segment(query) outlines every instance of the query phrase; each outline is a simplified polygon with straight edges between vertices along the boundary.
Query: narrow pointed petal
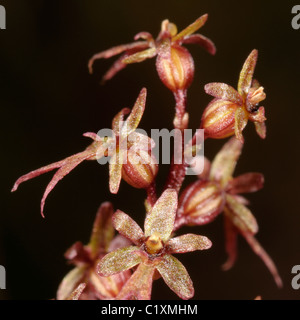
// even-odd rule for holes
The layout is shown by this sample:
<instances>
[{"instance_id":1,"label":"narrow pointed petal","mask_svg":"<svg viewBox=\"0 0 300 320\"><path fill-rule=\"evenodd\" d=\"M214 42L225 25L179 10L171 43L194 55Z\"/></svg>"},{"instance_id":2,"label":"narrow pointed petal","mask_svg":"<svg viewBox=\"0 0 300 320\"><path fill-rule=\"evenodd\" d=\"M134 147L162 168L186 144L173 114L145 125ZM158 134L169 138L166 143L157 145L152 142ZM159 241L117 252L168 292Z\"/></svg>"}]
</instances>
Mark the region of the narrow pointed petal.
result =
<instances>
[{"instance_id":1,"label":"narrow pointed petal","mask_svg":"<svg viewBox=\"0 0 300 320\"><path fill-rule=\"evenodd\" d=\"M117 250L117 249L130 246L132 243L131 241L119 234L120 235L116 235L111 242L108 249L108 252L111 252Z\"/></svg>"},{"instance_id":2,"label":"narrow pointed petal","mask_svg":"<svg viewBox=\"0 0 300 320\"><path fill-rule=\"evenodd\" d=\"M120 152L115 152L111 158L109 164L109 188L111 193L116 194L118 192L121 180L122 174L122 152L118 151Z\"/></svg>"},{"instance_id":3,"label":"narrow pointed petal","mask_svg":"<svg viewBox=\"0 0 300 320\"><path fill-rule=\"evenodd\" d=\"M208 38L200 34L194 34L187 36L180 42L183 44L197 44L204 48L206 51L212 55L215 55L216 51L216 48L213 42Z\"/></svg>"},{"instance_id":4,"label":"narrow pointed petal","mask_svg":"<svg viewBox=\"0 0 300 320\"><path fill-rule=\"evenodd\" d=\"M101 82L101 84L103 84L107 81L111 79L119 72L124 69L128 65L125 63L123 63L123 60L128 57L128 54L126 53L122 55L121 55L106 72L103 76ZM90 72L92 72L91 70Z\"/></svg>"},{"instance_id":5,"label":"narrow pointed petal","mask_svg":"<svg viewBox=\"0 0 300 320\"><path fill-rule=\"evenodd\" d=\"M155 266L150 265L142 263L140 263L138 267L131 277L126 283L119 294L116 299L119 300L150 300L151 296L152 288L153 277L155 269Z\"/></svg>"},{"instance_id":6,"label":"narrow pointed petal","mask_svg":"<svg viewBox=\"0 0 300 320\"><path fill-rule=\"evenodd\" d=\"M247 173L239 176L235 178L230 181L227 187L227 192L234 194L246 193L255 192L259 190L263 187L264 183L264 178L263 174L259 173Z\"/></svg>"},{"instance_id":7,"label":"narrow pointed petal","mask_svg":"<svg viewBox=\"0 0 300 320\"><path fill-rule=\"evenodd\" d=\"M180 261L171 255L166 254L162 259L162 260L156 267L165 282L169 287L173 291L181 298L185 300L192 298L194 295L194 290L192 281L186 269Z\"/></svg>"},{"instance_id":8,"label":"narrow pointed petal","mask_svg":"<svg viewBox=\"0 0 300 320\"><path fill-rule=\"evenodd\" d=\"M208 17L208 15L206 14L200 17L187 27L179 33L172 38L172 42L176 42L194 33L195 32L204 25Z\"/></svg>"},{"instance_id":9,"label":"narrow pointed petal","mask_svg":"<svg viewBox=\"0 0 300 320\"><path fill-rule=\"evenodd\" d=\"M79 300L80 297L86 287L86 284L85 283L81 283L74 291L66 300Z\"/></svg>"},{"instance_id":10,"label":"narrow pointed petal","mask_svg":"<svg viewBox=\"0 0 300 320\"><path fill-rule=\"evenodd\" d=\"M118 136L120 135L122 127L124 124L124 116L130 113L130 109L128 108L124 108L113 118L112 123L112 129L115 135Z\"/></svg>"},{"instance_id":11,"label":"narrow pointed petal","mask_svg":"<svg viewBox=\"0 0 300 320\"><path fill-rule=\"evenodd\" d=\"M109 276L129 269L140 263L142 259L140 255L136 254L136 251L139 251L139 248L135 246L131 246L129 247L121 248L106 255L101 259L97 267L97 271L100 276Z\"/></svg>"},{"instance_id":12,"label":"narrow pointed petal","mask_svg":"<svg viewBox=\"0 0 300 320\"><path fill-rule=\"evenodd\" d=\"M220 182L222 186L226 186L226 185L231 178L235 168L237 161L240 156L242 150L243 144L239 140L234 137L227 141L222 148L216 156L213 161L211 167L210 179Z\"/></svg>"},{"instance_id":13,"label":"narrow pointed petal","mask_svg":"<svg viewBox=\"0 0 300 320\"><path fill-rule=\"evenodd\" d=\"M95 60L102 59L102 58L106 59L119 54L123 52L128 50L137 48L142 47L144 47L145 43L144 41L139 41L133 43L125 44L113 47L109 49L96 54L92 56L88 63L88 68L90 73L93 73L93 65Z\"/></svg>"},{"instance_id":14,"label":"narrow pointed petal","mask_svg":"<svg viewBox=\"0 0 300 320\"><path fill-rule=\"evenodd\" d=\"M107 252L114 235L114 230L112 222L112 216L114 212L112 204L109 202L103 202L100 206L97 212L95 220L93 226L93 228L90 240L88 247L92 250L91 251L92 256L96 258L102 252Z\"/></svg>"},{"instance_id":15,"label":"narrow pointed petal","mask_svg":"<svg viewBox=\"0 0 300 320\"><path fill-rule=\"evenodd\" d=\"M146 216L144 229L145 231L145 236L147 237L151 235L155 232L159 233L163 242L167 241L171 235L174 225L175 218L177 207L177 192L173 189L166 189L161 196L157 201L153 207L151 211L148 212Z\"/></svg>"},{"instance_id":16,"label":"narrow pointed petal","mask_svg":"<svg viewBox=\"0 0 300 320\"><path fill-rule=\"evenodd\" d=\"M235 262L237 257L237 240L238 232L236 228L231 221L226 215L226 210L229 210L225 207L224 209L225 213L224 217L225 245L226 252L228 256L227 261L222 265L222 269L225 271L231 269Z\"/></svg>"},{"instance_id":17,"label":"narrow pointed petal","mask_svg":"<svg viewBox=\"0 0 300 320\"><path fill-rule=\"evenodd\" d=\"M41 203L41 213L44 218L44 214L43 212L46 199L49 194L60 180L62 179L70 172L82 162L96 155L94 153L90 153L90 152L85 151L83 152L75 155L68 158L67 158L65 163L54 175L47 187L42 198Z\"/></svg>"},{"instance_id":18,"label":"narrow pointed petal","mask_svg":"<svg viewBox=\"0 0 300 320\"><path fill-rule=\"evenodd\" d=\"M149 32L143 32L145 31L137 33L134 37L135 42L136 41L140 39L146 40L148 43L153 44L154 44L155 41L154 40L152 36Z\"/></svg>"},{"instance_id":19,"label":"narrow pointed petal","mask_svg":"<svg viewBox=\"0 0 300 320\"><path fill-rule=\"evenodd\" d=\"M237 108L235 114L235 135L238 140L242 143L244 142L244 137L243 139L242 131L245 127L247 123L248 119L246 112L243 108Z\"/></svg>"},{"instance_id":20,"label":"narrow pointed petal","mask_svg":"<svg viewBox=\"0 0 300 320\"><path fill-rule=\"evenodd\" d=\"M241 231L248 232L252 234L256 234L258 231L258 226L255 218L249 209L242 204L237 201L234 197L228 194L226 196L226 205L225 205L227 209L225 213L228 218L230 218L234 225Z\"/></svg>"},{"instance_id":21,"label":"narrow pointed petal","mask_svg":"<svg viewBox=\"0 0 300 320\"><path fill-rule=\"evenodd\" d=\"M145 50L134 53L126 57L122 60L122 63L127 64L138 63L142 62L147 59L153 58L157 53L157 49L153 47Z\"/></svg>"},{"instance_id":22,"label":"narrow pointed petal","mask_svg":"<svg viewBox=\"0 0 300 320\"><path fill-rule=\"evenodd\" d=\"M211 241L206 237L204 236L192 234L187 234L180 236L170 239L167 244L168 249L170 253L181 253L190 252L198 250L204 250L209 249L212 245Z\"/></svg>"},{"instance_id":23,"label":"narrow pointed petal","mask_svg":"<svg viewBox=\"0 0 300 320\"><path fill-rule=\"evenodd\" d=\"M266 126L265 122L256 122L258 121L254 122L255 128L256 131L260 138L265 139L266 137Z\"/></svg>"},{"instance_id":24,"label":"narrow pointed petal","mask_svg":"<svg viewBox=\"0 0 300 320\"><path fill-rule=\"evenodd\" d=\"M266 266L269 270L273 277L275 282L280 289L283 285L282 280L274 263L270 256L268 254L262 247L252 234L246 232L242 232L242 234L252 249L262 260Z\"/></svg>"},{"instance_id":25,"label":"narrow pointed petal","mask_svg":"<svg viewBox=\"0 0 300 320\"><path fill-rule=\"evenodd\" d=\"M232 102L236 104L241 105L242 103L242 99L238 92L232 87L224 83L220 83L214 82L216 83L212 83L206 84L204 88L206 93L211 95L215 97L216 98Z\"/></svg>"},{"instance_id":26,"label":"narrow pointed petal","mask_svg":"<svg viewBox=\"0 0 300 320\"><path fill-rule=\"evenodd\" d=\"M71 295L80 283L83 282L86 269L85 267L77 267L73 269L63 278L63 279L59 286L57 293L57 297L56 295L57 300L67 300Z\"/></svg>"},{"instance_id":27,"label":"narrow pointed petal","mask_svg":"<svg viewBox=\"0 0 300 320\"><path fill-rule=\"evenodd\" d=\"M127 136L131 133L138 127L139 123L140 122L145 109L147 91L144 87L140 92L138 97L131 111L122 128L121 136Z\"/></svg>"},{"instance_id":28,"label":"narrow pointed petal","mask_svg":"<svg viewBox=\"0 0 300 320\"><path fill-rule=\"evenodd\" d=\"M115 229L121 234L125 237L131 240L135 245L140 246L144 238L144 234L142 230L136 222L129 216L125 213L120 210L117 210L115 214L113 216L113 224Z\"/></svg>"},{"instance_id":29,"label":"narrow pointed petal","mask_svg":"<svg viewBox=\"0 0 300 320\"><path fill-rule=\"evenodd\" d=\"M240 73L238 85L238 91L241 96L245 96L248 92L251 86L253 75L257 60L258 55L258 51L254 49L250 54L246 60Z\"/></svg>"}]
</instances>

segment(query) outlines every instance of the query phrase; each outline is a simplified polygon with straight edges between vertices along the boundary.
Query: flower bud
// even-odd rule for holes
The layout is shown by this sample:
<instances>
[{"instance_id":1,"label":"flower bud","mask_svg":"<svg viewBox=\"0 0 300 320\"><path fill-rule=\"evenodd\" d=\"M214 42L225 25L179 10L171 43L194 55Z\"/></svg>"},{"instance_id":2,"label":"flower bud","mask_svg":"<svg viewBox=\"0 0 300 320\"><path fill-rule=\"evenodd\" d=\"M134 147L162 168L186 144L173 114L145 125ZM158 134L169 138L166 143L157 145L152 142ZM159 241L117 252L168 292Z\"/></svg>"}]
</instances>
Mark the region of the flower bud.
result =
<instances>
[{"instance_id":1,"label":"flower bud","mask_svg":"<svg viewBox=\"0 0 300 320\"><path fill-rule=\"evenodd\" d=\"M123 164L122 169L122 177L127 183L136 188L147 188L153 181L158 171L158 166L157 161L154 155L150 155L148 151L144 150L139 150L129 149L127 156L127 161Z\"/></svg>"},{"instance_id":2,"label":"flower bud","mask_svg":"<svg viewBox=\"0 0 300 320\"><path fill-rule=\"evenodd\" d=\"M224 203L224 196L222 191L216 183L209 181L199 180L189 185L185 190L184 190L179 199L179 205L178 214L179 224L194 225L200 225L205 224L210 222L222 211Z\"/></svg>"},{"instance_id":3,"label":"flower bud","mask_svg":"<svg viewBox=\"0 0 300 320\"><path fill-rule=\"evenodd\" d=\"M194 63L193 59L188 50L183 47L177 45L173 45L169 49L170 51L170 55L165 53L163 54L159 54L157 58L156 65L159 76L162 81L170 90L174 92L178 90L183 90L188 88L191 83L193 79L194 73Z\"/></svg>"},{"instance_id":4,"label":"flower bud","mask_svg":"<svg viewBox=\"0 0 300 320\"><path fill-rule=\"evenodd\" d=\"M235 130L235 111L241 107L232 102L224 100L218 99L213 99L208 105L204 111L202 116L201 123L201 128L205 130L204 133L206 138L222 139L230 136L234 134Z\"/></svg>"}]
</instances>

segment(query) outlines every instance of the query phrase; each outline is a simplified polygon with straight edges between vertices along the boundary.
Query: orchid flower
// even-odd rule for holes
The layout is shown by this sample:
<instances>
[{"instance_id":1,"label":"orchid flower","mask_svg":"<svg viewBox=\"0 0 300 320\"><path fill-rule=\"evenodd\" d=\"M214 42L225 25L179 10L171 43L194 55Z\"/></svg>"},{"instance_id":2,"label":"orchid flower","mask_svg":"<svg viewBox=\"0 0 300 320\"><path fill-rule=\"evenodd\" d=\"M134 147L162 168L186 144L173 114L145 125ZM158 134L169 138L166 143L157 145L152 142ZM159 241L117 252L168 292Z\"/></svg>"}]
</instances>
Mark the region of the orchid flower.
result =
<instances>
[{"instance_id":1,"label":"orchid flower","mask_svg":"<svg viewBox=\"0 0 300 320\"><path fill-rule=\"evenodd\" d=\"M101 276L111 276L132 268L137 266L136 270L120 292L117 298L122 299L134 298L146 300L150 298L154 273L157 270L171 290L173 290L181 299L189 299L193 297L194 293L193 285L187 271L180 261L171 254L176 253L182 253L211 248L211 243L209 239L203 236L192 234L188 234L171 238L177 207L177 194L175 190L171 189L166 189L152 208L147 213L144 226L144 233L135 221L130 218L127 214L119 210L113 215L113 224L116 230L122 235L130 240L134 245L119 249L110 253L103 257L98 266L98 271Z\"/></svg>"}]
</instances>

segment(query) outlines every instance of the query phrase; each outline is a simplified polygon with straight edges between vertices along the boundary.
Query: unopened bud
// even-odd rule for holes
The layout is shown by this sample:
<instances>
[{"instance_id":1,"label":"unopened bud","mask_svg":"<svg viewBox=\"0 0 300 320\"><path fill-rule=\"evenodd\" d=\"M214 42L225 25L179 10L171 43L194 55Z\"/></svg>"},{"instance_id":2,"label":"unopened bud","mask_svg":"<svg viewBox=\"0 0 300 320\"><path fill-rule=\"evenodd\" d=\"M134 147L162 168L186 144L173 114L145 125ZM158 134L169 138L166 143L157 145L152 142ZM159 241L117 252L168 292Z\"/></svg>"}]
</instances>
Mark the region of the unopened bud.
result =
<instances>
[{"instance_id":1,"label":"unopened bud","mask_svg":"<svg viewBox=\"0 0 300 320\"><path fill-rule=\"evenodd\" d=\"M211 101L206 108L203 113L201 121L201 128L205 130L204 133L206 138L220 139L228 137L234 134L235 130L235 112L239 106L229 101L216 99Z\"/></svg>"},{"instance_id":2,"label":"unopened bud","mask_svg":"<svg viewBox=\"0 0 300 320\"><path fill-rule=\"evenodd\" d=\"M187 89L191 83L193 79L194 73L194 63L193 59L188 50L183 47L176 45L172 45L170 48L170 55L159 54L157 58L156 65L159 76L162 81L170 90L174 92L178 90Z\"/></svg>"},{"instance_id":3,"label":"unopened bud","mask_svg":"<svg viewBox=\"0 0 300 320\"><path fill-rule=\"evenodd\" d=\"M127 156L127 163L124 163L122 167L122 177L127 183L136 188L147 188L153 181L158 171L158 166L157 161L154 155L150 155L148 151L142 150L133 150L129 149Z\"/></svg>"},{"instance_id":4,"label":"unopened bud","mask_svg":"<svg viewBox=\"0 0 300 320\"><path fill-rule=\"evenodd\" d=\"M222 191L216 183L208 181L198 180L190 185L184 190L179 199L178 219L181 220L181 224L192 225L200 225L208 223L211 221L222 211L224 203L224 196Z\"/></svg>"}]
</instances>

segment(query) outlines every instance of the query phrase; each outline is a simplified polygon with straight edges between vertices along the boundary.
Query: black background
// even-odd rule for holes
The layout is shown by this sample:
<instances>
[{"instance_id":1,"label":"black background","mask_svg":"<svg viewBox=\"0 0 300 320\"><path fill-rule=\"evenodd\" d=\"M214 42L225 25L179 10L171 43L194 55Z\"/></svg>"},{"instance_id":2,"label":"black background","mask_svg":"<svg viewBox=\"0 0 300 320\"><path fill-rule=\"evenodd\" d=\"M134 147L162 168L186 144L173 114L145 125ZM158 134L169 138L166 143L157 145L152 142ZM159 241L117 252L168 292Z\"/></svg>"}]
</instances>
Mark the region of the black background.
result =
<instances>
[{"instance_id":1,"label":"black background","mask_svg":"<svg viewBox=\"0 0 300 320\"><path fill-rule=\"evenodd\" d=\"M162 20L167 18L182 29L204 13L209 13L209 19L200 32L214 41L217 47L217 54L213 57L197 46L189 45L196 67L195 79L188 93L188 110L191 115L190 125L194 130L198 127L203 109L210 100L202 88L207 82L220 81L236 86L241 66L252 49L259 49L259 57L255 76L265 88L268 97L264 102L267 119L267 139L263 141L255 133L252 122L245 129L246 144L235 174L253 171L264 172L266 181L264 189L248 197L251 201L251 209L257 218L260 228L257 238L274 260L284 281L284 289L278 289L265 266L244 241L240 238L238 262L230 271L224 272L219 268L225 259L222 216L206 227L185 228L181 231L207 235L213 242L213 248L205 252L189 253L178 257L187 267L195 286L195 299L252 299L259 295L264 299L299 299L300 292L291 288L292 266L300 264L299 233L300 224L299 199L299 116L300 30L293 30L291 10L296 1L197 1L189 0L145 1L129 0L123 1L43 0L37 1L12 0L0 2L6 8L7 30L0 30L1 179L0 246L0 263L7 269L7 290L0 290L0 299L49 299L54 297L59 283L70 268L64 260L63 253L76 240L87 242L96 210L101 202L108 200L131 216L142 225L144 217L144 191L134 189L123 182L118 195L110 195L108 188L108 168L99 165L94 161L83 163L59 183L46 202L45 219L40 216L39 207L43 191L51 177L51 172L22 185L15 194L9 193L13 183L20 175L83 150L90 143L81 133L110 127L112 118L123 106L131 108L141 88L145 86L148 90L147 106L140 127L148 131L152 128L172 128L173 108L173 96L159 80L152 60L129 66L104 86L99 85L101 77L114 60L96 62L94 75L88 75L87 61L93 54L118 44L130 42L138 31L148 31L156 37ZM153 284L153 299L178 299L160 279ZM211 159L225 141L210 140L205 143L205 154ZM161 168L158 181L163 181L168 168Z\"/></svg>"}]
</instances>

